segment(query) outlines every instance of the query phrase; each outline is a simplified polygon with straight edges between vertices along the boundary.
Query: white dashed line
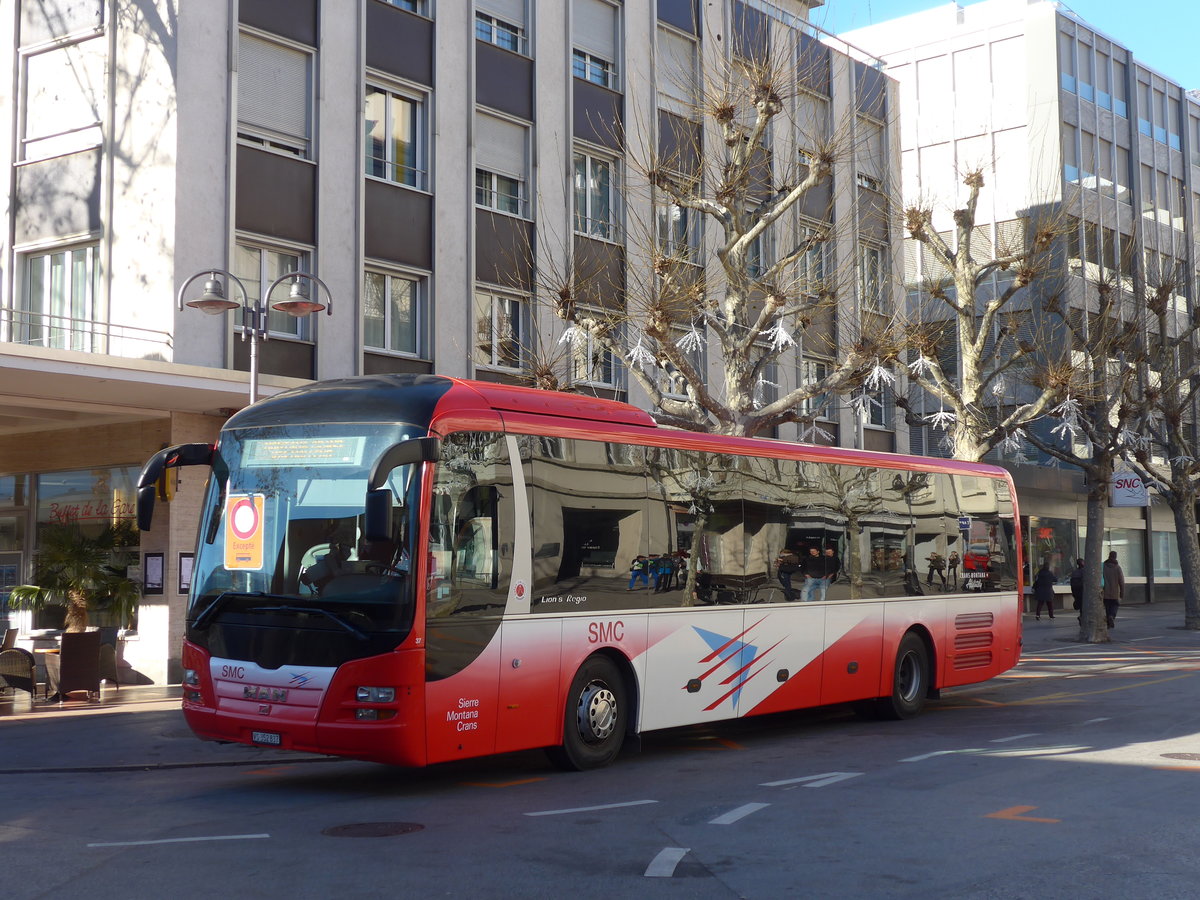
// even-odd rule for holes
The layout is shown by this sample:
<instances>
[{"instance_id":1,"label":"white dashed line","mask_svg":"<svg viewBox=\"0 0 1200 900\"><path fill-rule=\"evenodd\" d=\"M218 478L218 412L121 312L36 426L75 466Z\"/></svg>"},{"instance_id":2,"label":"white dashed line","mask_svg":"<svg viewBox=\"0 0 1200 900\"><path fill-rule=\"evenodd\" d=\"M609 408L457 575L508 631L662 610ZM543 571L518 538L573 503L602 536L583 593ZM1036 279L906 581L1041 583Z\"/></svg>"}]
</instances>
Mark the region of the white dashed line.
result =
<instances>
[{"instance_id":1,"label":"white dashed line","mask_svg":"<svg viewBox=\"0 0 1200 900\"><path fill-rule=\"evenodd\" d=\"M1099 723L1109 721L1111 717L1100 717L1087 720L1081 723L1082 725L1086 725Z\"/></svg>"},{"instance_id":2,"label":"white dashed line","mask_svg":"<svg viewBox=\"0 0 1200 900\"><path fill-rule=\"evenodd\" d=\"M1026 733L1003 738L993 739L991 743L1001 743L1019 740L1032 737L1038 736L1038 733Z\"/></svg>"},{"instance_id":3,"label":"white dashed line","mask_svg":"<svg viewBox=\"0 0 1200 900\"><path fill-rule=\"evenodd\" d=\"M719 825L725 825L732 824L770 805L766 803L749 803L728 812L710 821L708 824Z\"/></svg>"},{"instance_id":4,"label":"white dashed line","mask_svg":"<svg viewBox=\"0 0 1200 900\"><path fill-rule=\"evenodd\" d=\"M260 839L268 839L270 834L261 834L227 835L221 836L208 836L135 841L90 843L86 845L92 848L138 846L165 844L235 840Z\"/></svg>"},{"instance_id":5,"label":"white dashed line","mask_svg":"<svg viewBox=\"0 0 1200 900\"><path fill-rule=\"evenodd\" d=\"M659 803L659 801L647 799L627 802L584 807L532 812L527 812L523 814L532 817L558 815L612 809Z\"/></svg>"},{"instance_id":6,"label":"white dashed line","mask_svg":"<svg viewBox=\"0 0 1200 900\"><path fill-rule=\"evenodd\" d=\"M805 787L815 788L822 787L862 775L864 773L854 773L834 772L764 783L759 786L779 787L804 784Z\"/></svg>"},{"instance_id":7,"label":"white dashed line","mask_svg":"<svg viewBox=\"0 0 1200 900\"><path fill-rule=\"evenodd\" d=\"M949 750L942 750L898 760L901 762L915 762L922 761L939 756L955 754L963 751Z\"/></svg>"},{"instance_id":8,"label":"white dashed line","mask_svg":"<svg viewBox=\"0 0 1200 900\"><path fill-rule=\"evenodd\" d=\"M690 850L690 848L663 848L650 863L644 874L645 877L673 877L676 866Z\"/></svg>"}]
</instances>

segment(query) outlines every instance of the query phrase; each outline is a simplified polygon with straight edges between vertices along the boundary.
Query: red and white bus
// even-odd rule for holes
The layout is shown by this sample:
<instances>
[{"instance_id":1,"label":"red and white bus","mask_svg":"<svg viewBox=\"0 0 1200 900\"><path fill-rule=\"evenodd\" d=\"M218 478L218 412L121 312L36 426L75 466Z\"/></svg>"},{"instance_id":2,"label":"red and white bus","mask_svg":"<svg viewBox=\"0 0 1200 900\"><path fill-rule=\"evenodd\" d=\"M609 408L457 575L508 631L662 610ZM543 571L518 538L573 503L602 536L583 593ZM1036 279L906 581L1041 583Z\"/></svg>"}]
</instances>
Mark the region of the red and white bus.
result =
<instances>
[{"instance_id":1,"label":"red and white bus","mask_svg":"<svg viewBox=\"0 0 1200 900\"><path fill-rule=\"evenodd\" d=\"M216 443L169 447L146 463L139 485L139 523L148 529L156 484L169 466L211 464L198 539L183 652L185 717L201 738L263 745L412 766L543 746L565 767L586 768L610 763L625 740L655 729L846 702L889 717L910 717L943 688L986 680L1016 665L1021 646L1019 518L1010 476L995 466L693 433L662 427L632 405L592 398L435 376L395 375L319 382L254 404L229 419ZM929 556L987 546L987 561L958 584L930 583ZM798 570L780 572L777 560L785 547L800 555Z\"/></svg>"}]
</instances>

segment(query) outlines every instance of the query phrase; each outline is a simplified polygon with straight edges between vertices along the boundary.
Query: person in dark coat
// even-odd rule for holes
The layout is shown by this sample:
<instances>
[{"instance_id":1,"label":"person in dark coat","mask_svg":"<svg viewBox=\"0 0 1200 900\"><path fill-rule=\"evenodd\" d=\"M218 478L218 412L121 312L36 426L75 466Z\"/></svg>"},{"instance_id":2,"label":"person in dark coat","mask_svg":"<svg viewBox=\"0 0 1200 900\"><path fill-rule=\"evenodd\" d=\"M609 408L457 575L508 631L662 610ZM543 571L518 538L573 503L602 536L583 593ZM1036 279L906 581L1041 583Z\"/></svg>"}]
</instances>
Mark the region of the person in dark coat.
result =
<instances>
[{"instance_id":1,"label":"person in dark coat","mask_svg":"<svg viewBox=\"0 0 1200 900\"><path fill-rule=\"evenodd\" d=\"M785 547L780 553L775 562L777 569L777 578L782 587L785 601L792 602L797 598L791 582L793 576L800 573L803 578L800 557L796 551Z\"/></svg>"},{"instance_id":2,"label":"person in dark coat","mask_svg":"<svg viewBox=\"0 0 1200 900\"><path fill-rule=\"evenodd\" d=\"M1122 569L1118 561L1117 551L1110 551L1109 555L1102 568L1102 596L1105 608L1107 623L1108 628L1114 628L1118 609L1124 593L1125 582Z\"/></svg>"},{"instance_id":3,"label":"person in dark coat","mask_svg":"<svg viewBox=\"0 0 1200 900\"><path fill-rule=\"evenodd\" d=\"M1081 611L1082 605L1084 578L1084 560L1080 558L1075 559L1076 565L1070 576L1070 586L1073 599L1073 608L1077 611Z\"/></svg>"},{"instance_id":4,"label":"person in dark coat","mask_svg":"<svg viewBox=\"0 0 1200 900\"><path fill-rule=\"evenodd\" d=\"M1044 561L1041 567L1036 574L1033 581L1033 593L1035 601L1035 619L1039 621L1043 604L1047 607L1050 619L1054 619L1054 587L1056 580L1054 573L1050 570L1048 561Z\"/></svg>"}]
</instances>

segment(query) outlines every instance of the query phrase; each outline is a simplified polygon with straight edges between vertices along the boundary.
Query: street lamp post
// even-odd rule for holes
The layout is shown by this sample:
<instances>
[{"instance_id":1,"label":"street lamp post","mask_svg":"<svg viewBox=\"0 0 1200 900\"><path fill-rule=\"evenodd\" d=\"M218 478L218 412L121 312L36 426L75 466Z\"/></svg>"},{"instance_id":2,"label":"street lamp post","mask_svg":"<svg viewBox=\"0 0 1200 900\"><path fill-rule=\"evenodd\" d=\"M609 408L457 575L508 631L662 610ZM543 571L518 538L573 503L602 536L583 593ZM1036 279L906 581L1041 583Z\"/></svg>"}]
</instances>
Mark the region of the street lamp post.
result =
<instances>
[{"instance_id":1,"label":"street lamp post","mask_svg":"<svg viewBox=\"0 0 1200 900\"><path fill-rule=\"evenodd\" d=\"M268 309L274 309L298 318L325 310L332 316L332 296L326 284L314 274L301 271L292 271L279 276L266 287L261 297L251 298L240 280L229 271L219 268L210 268L193 275L182 284L177 295L177 306L181 312L185 305L211 315L219 315L229 310L242 308L241 340L250 342L249 377L250 402L255 403L258 394L259 342L268 340ZM201 277L207 277L201 295L185 304L184 297L188 287ZM270 304L271 295L277 286L288 280L292 281L288 299ZM310 297L305 285L305 279L324 290L328 301L327 305L320 302ZM236 285L241 294L241 302L226 296L218 275Z\"/></svg>"}]
</instances>

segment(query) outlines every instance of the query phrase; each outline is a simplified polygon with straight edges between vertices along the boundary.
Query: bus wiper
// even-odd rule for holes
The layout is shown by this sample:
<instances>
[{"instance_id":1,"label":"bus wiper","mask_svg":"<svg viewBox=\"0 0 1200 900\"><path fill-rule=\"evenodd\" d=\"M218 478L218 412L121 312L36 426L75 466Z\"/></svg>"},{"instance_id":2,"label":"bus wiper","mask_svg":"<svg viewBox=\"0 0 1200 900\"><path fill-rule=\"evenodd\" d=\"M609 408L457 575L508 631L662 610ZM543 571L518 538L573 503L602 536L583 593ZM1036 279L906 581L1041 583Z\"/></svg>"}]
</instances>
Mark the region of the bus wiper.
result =
<instances>
[{"instance_id":1,"label":"bus wiper","mask_svg":"<svg viewBox=\"0 0 1200 900\"><path fill-rule=\"evenodd\" d=\"M347 622L334 613L319 607L308 607L281 605L248 608L248 612L256 613L261 612L282 612L298 614L319 614L331 620L353 635L357 639L361 641L369 640L368 635Z\"/></svg>"},{"instance_id":2,"label":"bus wiper","mask_svg":"<svg viewBox=\"0 0 1200 900\"><path fill-rule=\"evenodd\" d=\"M192 627L196 629L203 629L230 597L237 597L270 598L287 600L296 599L293 597L269 594L263 591L244 592L234 591L223 591L215 597L211 603L192 621Z\"/></svg>"}]
</instances>

